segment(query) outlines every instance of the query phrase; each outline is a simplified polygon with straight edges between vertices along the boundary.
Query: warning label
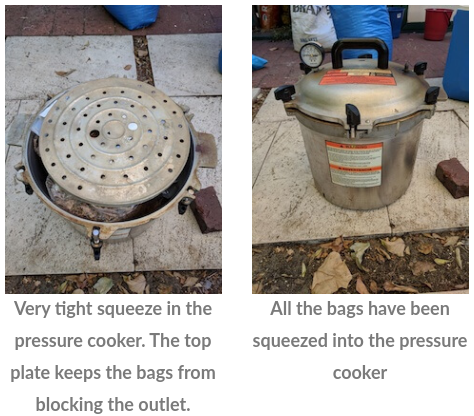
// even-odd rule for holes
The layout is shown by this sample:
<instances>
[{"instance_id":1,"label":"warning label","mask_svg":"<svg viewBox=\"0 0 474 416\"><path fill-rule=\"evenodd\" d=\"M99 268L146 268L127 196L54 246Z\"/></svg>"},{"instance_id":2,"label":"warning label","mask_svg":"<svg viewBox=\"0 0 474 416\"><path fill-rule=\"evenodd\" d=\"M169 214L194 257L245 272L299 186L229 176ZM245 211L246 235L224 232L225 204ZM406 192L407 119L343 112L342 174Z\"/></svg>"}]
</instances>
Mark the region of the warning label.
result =
<instances>
[{"instance_id":1,"label":"warning label","mask_svg":"<svg viewBox=\"0 0 474 416\"><path fill-rule=\"evenodd\" d=\"M335 70L329 70L322 78L319 85L358 84L385 85L396 85L396 82L391 70L372 69L339 69Z\"/></svg>"},{"instance_id":2,"label":"warning label","mask_svg":"<svg viewBox=\"0 0 474 416\"><path fill-rule=\"evenodd\" d=\"M354 187L373 187L381 185L382 177L382 154L383 144L379 143L362 145L343 144L326 141L326 145L332 182L341 186Z\"/></svg>"}]
</instances>

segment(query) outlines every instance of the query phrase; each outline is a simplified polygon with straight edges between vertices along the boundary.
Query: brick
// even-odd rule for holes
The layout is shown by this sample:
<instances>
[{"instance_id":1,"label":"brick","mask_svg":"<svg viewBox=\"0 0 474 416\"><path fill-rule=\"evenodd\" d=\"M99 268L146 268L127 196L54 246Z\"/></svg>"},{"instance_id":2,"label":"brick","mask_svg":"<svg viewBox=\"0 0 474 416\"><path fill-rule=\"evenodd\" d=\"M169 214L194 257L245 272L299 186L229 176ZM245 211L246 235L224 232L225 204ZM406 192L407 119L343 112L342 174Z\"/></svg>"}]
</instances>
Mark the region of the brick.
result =
<instances>
[{"instance_id":1,"label":"brick","mask_svg":"<svg viewBox=\"0 0 474 416\"><path fill-rule=\"evenodd\" d=\"M103 6L93 6L95 7L84 8L84 34L89 35L111 35L115 34L115 22L112 16L107 12Z\"/></svg>"},{"instance_id":2,"label":"brick","mask_svg":"<svg viewBox=\"0 0 474 416\"><path fill-rule=\"evenodd\" d=\"M443 161L438 164L436 171L436 176L452 195L455 199L470 195L469 194L469 173L462 165L457 158L452 158L452 159Z\"/></svg>"},{"instance_id":3,"label":"brick","mask_svg":"<svg viewBox=\"0 0 474 416\"><path fill-rule=\"evenodd\" d=\"M222 209L215 190L214 187L209 187L201 190L197 193L196 198L191 205L192 210L203 234L222 230Z\"/></svg>"},{"instance_id":4,"label":"brick","mask_svg":"<svg viewBox=\"0 0 474 416\"><path fill-rule=\"evenodd\" d=\"M27 11L27 18L23 27L22 35L27 36L46 36L50 35L53 27L54 20L56 8L55 6L28 6Z\"/></svg>"},{"instance_id":5,"label":"brick","mask_svg":"<svg viewBox=\"0 0 474 416\"><path fill-rule=\"evenodd\" d=\"M222 18L222 6L220 5L209 5L208 8L213 18Z\"/></svg>"},{"instance_id":6,"label":"brick","mask_svg":"<svg viewBox=\"0 0 474 416\"><path fill-rule=\"evenodd\" d=\"M9 5L5 7L5 36L17 36L22 34L22 30L27 10L27 6L13 6Z\"/></svg>"},{"instance_id":7,"label":"brick","mask_svg":"<svg viewBox=\"0 0 474 416\"><path fill-rule=\"evenodd\" d=\"M66 8L58 7L56 11L52 33L54 35L82 35L84 32L84 8Z\"/></svg>"}]
</instances>

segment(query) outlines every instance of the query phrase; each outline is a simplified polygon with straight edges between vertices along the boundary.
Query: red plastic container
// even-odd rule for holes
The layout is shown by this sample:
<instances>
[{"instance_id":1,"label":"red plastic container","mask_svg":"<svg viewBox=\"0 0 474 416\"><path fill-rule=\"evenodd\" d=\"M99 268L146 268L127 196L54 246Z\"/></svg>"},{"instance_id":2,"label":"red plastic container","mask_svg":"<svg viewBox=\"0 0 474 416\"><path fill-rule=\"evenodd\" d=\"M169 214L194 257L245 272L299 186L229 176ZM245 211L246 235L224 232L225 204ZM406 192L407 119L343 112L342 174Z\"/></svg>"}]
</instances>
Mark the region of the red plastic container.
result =
<instances>
[{"instance_id":1,"label":"red plastic container","mask_svg":"<svg viewBox=\"0 0 474 416\"><path fill-rule=\"evenodd\" d=\"M448 26L449 26L451 17L453 13L453 9L426 9L424 39L429 40L436 41L440 41L444 39Z\"/></svg>"}]
</instances>

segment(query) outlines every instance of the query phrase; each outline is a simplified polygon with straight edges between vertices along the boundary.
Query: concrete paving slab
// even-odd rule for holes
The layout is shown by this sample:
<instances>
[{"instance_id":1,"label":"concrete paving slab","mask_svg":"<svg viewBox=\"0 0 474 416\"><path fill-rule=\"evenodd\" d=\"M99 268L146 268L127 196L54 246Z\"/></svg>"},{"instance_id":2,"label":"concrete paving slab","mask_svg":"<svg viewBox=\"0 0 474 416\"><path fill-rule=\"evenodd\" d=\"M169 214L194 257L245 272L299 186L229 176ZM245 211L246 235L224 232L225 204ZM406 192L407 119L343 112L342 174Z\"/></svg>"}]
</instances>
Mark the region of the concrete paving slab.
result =
<instances>
[{"instance_id":1,"label":"concrete paving slab","mask_svg":"<svg viewBox=\"0 0 474 416\"><path fill-rule=\"evenodd\" d=\"M468 128L469 126L469 107L465 107L463 108L459 108L455 110L456 113L466 125Z\"/></svg>"},{"instance_id":2,"label":"concrete paving slab","mask_svg":"<svg viewBox=\"0 0 474 416\"><path fill-rule=\"evenodd\" d=\"M280 126L281 122L267 123L260 123L254 122L252 126L252 186L254 186L269 150L277 131Z\"/></svg>"},{"instance_id":3,"label":"concrete paving slab","mask_svg":"<svg viewBox=\"0 0 474 416\"><path fill-rule=\"evenodd\" d=\"M282 121L295 120L295 118L287 116L282 102L275 99L274 94L274 88L269 93L267 97L259 111L254 120L255 122L264 123L277 122Z\"/></svg>"},{"instance_id":4,"label":"concrete paving slab","mask_svg":"<svg viewBox=\"0 0 474 416\"><path fill-rule=\"evenodd\" d=\"M166 214L152 223L150 227L142 234L134 239L134 258L136 262L136 270L168 270L205 269L222 268L221 232L202 234L191 210L186 211L185 215L178 215L177 209ZM216 169L199 169L198 174L202 187L214 186L222 204L222 161L221 114L222 102L220 97L172 97L177 103L189 106L194 114L193 124L196 130L209 133L214 135L218 148L218 165Z\"/></svg>"},{"instance_id":5,"label":"concrete paving slab","mask_svg":"<svg viewBox=\"0 0 474 416\"><path fill-rule=\"evenodd\" d=\"M449 99L446 101L439 101L436 106L436 111L448 111L462 109L469 109L469 104L470 103L461 101Z\"/></svg>"},{"instance_id":6,"label":"concrete paving slab","mask_svg":"<svg viewBox=\"0 0 474 416\"><path fill-rule=\"evenodd\" d=\"M260 93L261 89L259 88L252 88L252 102L255 102L257 100L258 96Z\"/></svg>"},{"instance_id":7,"label":"concrete paving slab","mask_svg":"<svg viewBox=\"0 0 474 416\"><path fill-rule=\"evenodd\" d=\"M469 226L469 197L454 199L436 177L434 172L439 161L457 157L467 169L469 164L469 130L453 111L436 113L432 119L425 122L423 130L411 185L404 196L388 207L389 216L394 227L393 232L398 233L418 231L438 231Z\"/></svg>"},{"instance_id":8,"label":"concrete paving slab","mask_svg":"<svg viewBox=\"0 0 474 416\"><path fill-rule=\"evenodd\" d=\"M391 230L386 208L369 211L353 211L340 208L331 204L324 199L315 188L299 127L299 123L295 120L281 123L263 166L253 189L253 244L330 239L341 235L350 236L360 236L382 234L389 234Z\"/></svg>"},{"instance_id":9,"label":"concrete paving slab","mask_svg":"<svg viewBox=\"0 0 474 416\"><path fill-rule=\"evenodd\" d=\"M18 109L20 104L20 100L6 100L5 103L5 130L7 133L9 129L11 124L14 119L16 114L18 113ZM9 146L6 142L5 145L5 156L4 161L7 158L9 150Z\"/></svg>"},{"instance_id":10,"label":"concrete paving slab","mask_svg":"<svg viewBox=\"0 0 474 416\"><path fill-rule=\"evenodd\" d=\"M6 100L5 103L5 129L7 130L14 118L18 111L20 104L20 100Z\"/></svg>"},{"instance_id":11,"label":"concrete paving slab","mask_svg":"<svg viewBox=\"0 0 474 416\"><path fill-rule=\"evenodd\" d=\"M440 161L456 157L467 169L469 162L469 130L467 127L454 111L449 111L445 112L438 112L429 120L424 121L423 129L421 137L417 156L417 160L424 160L432 164L432 172L434 173L437 165Z\"/></svg>"},{"instance_id":12,"label":"concrete paving slab","mask_svg":"<svg viewBox=\"0 0 474 416\"><path fill-rule=\"evenodd\" d=\"M40 109L44 102L43 100L21 100L20 105L16 114L6 133L6 144L14 146L22 146L24 137L24 135L29 128L34 116Z\"/></svg>"},{"instance_id":13,"label":"concrete paving slab","mask_svg":"<svg viewBox=\"0 0 474 416\"><path fill-rule=\"evenodd\" d=\"M99 78L118 77L124 77L136 79L136 70L132 36L87 36L39 37L8 37L5 46L5 54L6 100L21 99L45 99L47 95L54 95L68 88L84 82ZM74 70L69 76L57 76L56 71L68 72ZM124 68L131 64L129 71Z\"/></svg>"},{"instance_id":14,"label":"concrete paving slab","mask_svg":"<svg viewBox=\"0 0 474 416\"><path fill-rule=\"evenodd\" d=\"M5 275L57 274L71 274L85 272L92 272L134 271L132 241L104 245L100 261L95 261L89 241L75 230L63 219L40 202L39 198L34 195L28 196L24 190L24 186L15 179L14 165L21 160L21 147L11 147L5 169L6 176L5 185L6 189L5 212Z\"/></svg>"},{"instance_id":15,"label":"concrete paving slab","mask_svg":"<svg viewBox=\"0 0 474 416\"><path fill-rule=\"evenodd\" d=\"M218 58L222 45L222 34L186 34L184 35L167 35L147 36L150 55L155 83L155 86L171 96L222 95L222 76L218 71Z\"/></svg>"}]
</instances>

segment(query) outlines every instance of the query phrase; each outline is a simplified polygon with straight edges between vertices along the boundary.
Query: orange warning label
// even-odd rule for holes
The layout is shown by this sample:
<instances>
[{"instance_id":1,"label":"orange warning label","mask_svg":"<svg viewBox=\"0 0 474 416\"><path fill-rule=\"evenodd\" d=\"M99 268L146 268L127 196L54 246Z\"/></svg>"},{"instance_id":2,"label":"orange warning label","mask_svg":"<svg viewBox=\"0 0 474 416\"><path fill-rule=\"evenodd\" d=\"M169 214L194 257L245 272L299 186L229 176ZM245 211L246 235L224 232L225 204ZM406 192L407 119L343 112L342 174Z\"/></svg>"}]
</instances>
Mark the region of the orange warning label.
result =
<instances>
[{"instance_id":1,"label":"orange warning label","mask_svg":"<svg viewBox=\"0 0 474 416\"><path fill-rule=\"evenodd\" d=\"M365 69L339 69L335 70L329 70L322 78L319 85L329 85L352 84L390 85L396 85L396 82L391 71L389 70L371 69L373 70Z\"/></svg>"},{"instance_id":2,"label":"orange warning label","mask_svg":"<svg viewBox=\"0 0 474 416\"><path fill-rule=\"evenodd\" d=\"M361 144L345 144L326 141L326 146L332 182L341 186L354 187L373 187L381 185L382 175L382 157L383 143Z\"/></svg>"}]
</instances>

